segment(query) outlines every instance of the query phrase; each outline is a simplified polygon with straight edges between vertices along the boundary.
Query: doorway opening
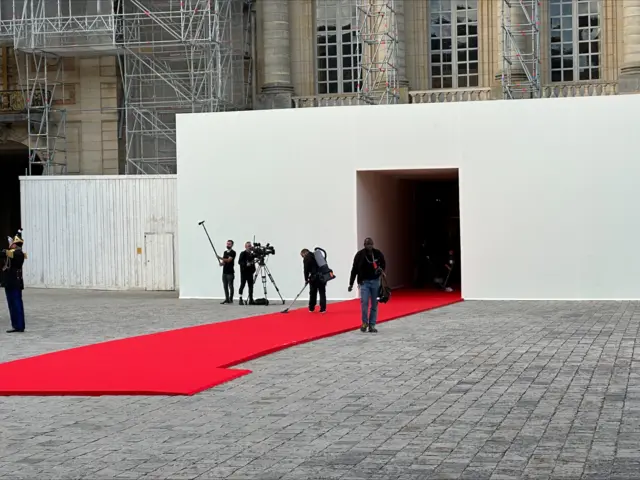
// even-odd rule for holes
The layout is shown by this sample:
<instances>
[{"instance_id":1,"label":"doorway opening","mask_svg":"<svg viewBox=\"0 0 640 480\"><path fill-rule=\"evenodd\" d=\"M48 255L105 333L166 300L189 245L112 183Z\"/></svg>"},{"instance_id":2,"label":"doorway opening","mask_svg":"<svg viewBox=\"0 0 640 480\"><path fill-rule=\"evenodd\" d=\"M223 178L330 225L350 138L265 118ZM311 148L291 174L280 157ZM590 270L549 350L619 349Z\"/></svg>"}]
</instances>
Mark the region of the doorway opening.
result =
<instances>
[{"instance_id":1,"label":"doorway opening","mask_svg":"<svg viewBox=\"0 0 640 480\"><path fill-rule=\"evenodd\" d=\"M376 247L384 253L387 261L387 277L392 288L410 288L428 291L441 290L460 292L461 282L459 173L457 168L446 169L357 171L357 232L360 249L365 237L373 237Z\"/></svg>"},{"instance_id":2,"label":"doorway opening","mask_svg":"<svg viewBox=\"0 0 640 480\"><path fill-rule=\"evenodd\" d=\"M6 237L15 235L17 230L21 228L21 207L20 182L19 177L27 175L29 167L29 151L28 147L17 142L10 141L0 145L0 168L2 172L2 198L0 202L0 242L6 243ZM41 165L32 165L31 175L41 175L43 170Z\"/></svg>"}]
</instances>

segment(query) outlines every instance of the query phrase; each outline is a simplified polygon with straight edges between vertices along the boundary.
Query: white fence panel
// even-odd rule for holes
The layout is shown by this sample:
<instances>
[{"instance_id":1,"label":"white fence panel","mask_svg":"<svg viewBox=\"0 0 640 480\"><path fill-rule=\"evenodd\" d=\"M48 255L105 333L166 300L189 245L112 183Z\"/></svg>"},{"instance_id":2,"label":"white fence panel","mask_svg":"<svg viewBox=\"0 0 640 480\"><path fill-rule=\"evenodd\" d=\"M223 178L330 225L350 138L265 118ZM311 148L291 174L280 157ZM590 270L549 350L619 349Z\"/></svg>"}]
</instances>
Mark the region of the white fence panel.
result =
<instances>
[{"instance_id":1,"label":"white fence panel","mask_svg":"<svg viewBox=\"0 0 640 480\"><path fill-rule=\"evenodd\" d=\"M154 284L161 289L176 288L177 214L176 175L153 176L71 176L21 177L21 208L26 250L29 256L25 269L25 282L28 287L121 290L147 289ZM153 272L148 272L145 251L145 237L150 234L163 235L163 243L170 237L174 243L171 249L167 246L159 246L165 252L154 257ZM154 280L147 280L148 275L154 276ZM168 278L157 278L160 273ZM157 265L164 261L168 265Z\"/></svg>"}]
</instances>

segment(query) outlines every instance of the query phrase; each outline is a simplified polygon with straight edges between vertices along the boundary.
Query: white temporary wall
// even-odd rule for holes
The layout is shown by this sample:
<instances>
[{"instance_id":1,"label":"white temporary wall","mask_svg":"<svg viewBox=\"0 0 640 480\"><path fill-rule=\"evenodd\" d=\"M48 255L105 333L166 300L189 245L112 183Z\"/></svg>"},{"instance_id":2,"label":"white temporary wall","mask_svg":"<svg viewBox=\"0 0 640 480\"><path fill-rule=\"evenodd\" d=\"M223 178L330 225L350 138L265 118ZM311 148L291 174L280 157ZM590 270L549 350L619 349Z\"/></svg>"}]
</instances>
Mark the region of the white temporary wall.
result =
<instances>
[{"instance_id":1,"label":"white temporary wall","mask_svg":"<svg viewBox=\"0 0 640 480\"><path fill-rule=\"evenodd\" d=\"M462 292L466 299L619 299L640 297L640 224L635 220L640 198L640 139L637 116L640 106L640 95L605 97L262 111L182 115L178 117L178 188L181 297L221 297L220 273L197 222L205 218L219 246L230 236L239 243L257 234L260 240L273 242L279 251L269 264L285 296L292 297L301 285L300 247L320 245L328 249L330 264L339 277L327 288L330 298L352 297L347 291L347 279L353 256L368 228L357 223L356 172L360 170L459 168L460 183ZM371 232L377 228L372 219Z\"/></svg>"},{"instance_id":2,"label":"white temporary wall","mask_svg":"<svg viewBox=\"0 0 640 480\"><path fill-rule=\"evenodd\" d=\"M133 290L177 290L177 212L176 175L156 176L69 176L21 177L21 208L26 250L29 256L24 272L26 286L33 287Z\"/></svg>"},{"instance_id":3,"label":"white temporary wall","mask_svg":"<svg viewBox=\"0 0 640 480\"><path fill-rule=\"evenodd\" d=\"M373 238L376 247L384 253L388 266L386 274L391 286L396 287L409 286L412 274L410 267L410 258L407 254L411 252L411 246L415 241L409 237L410 229L406 228L410 220L411 210L412 187L409 182L392 175L383 175L376 172L359 172L356 179L357 205L357 228L358 238L362 240L368 237Z\"/></svg>"}]
</instances>

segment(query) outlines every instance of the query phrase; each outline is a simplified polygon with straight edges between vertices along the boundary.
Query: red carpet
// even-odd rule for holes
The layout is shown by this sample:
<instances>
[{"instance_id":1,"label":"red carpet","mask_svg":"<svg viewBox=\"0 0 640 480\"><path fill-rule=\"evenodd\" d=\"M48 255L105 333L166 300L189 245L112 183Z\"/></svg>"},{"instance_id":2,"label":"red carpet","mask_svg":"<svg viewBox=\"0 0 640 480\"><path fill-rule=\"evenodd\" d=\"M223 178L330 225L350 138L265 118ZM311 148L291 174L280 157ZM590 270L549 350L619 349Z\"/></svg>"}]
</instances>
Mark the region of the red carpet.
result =
<instances>
[{"instance_id":1,"label":"red carpet","mask_svg":"<svg viewBox=\"0 0 640 480\"><path fill-rule=\"evenodd\" d=\"M359 299L329 305L328 314L311 313L305 308L294 310L287 314L276 313L128 338L66 350L0 364L0 395L83 395L191 395L249 373L249 370L227 369L232 366L295 345L357 329L360 325L360 312ZM403 291L394 293L389 304L379 306L379 323L462 301L459 294L438 292L431 293ZM251 307L244 307L249 314ZM383 328L378 335L384 335Z\"/></svg>"}]
</instances>

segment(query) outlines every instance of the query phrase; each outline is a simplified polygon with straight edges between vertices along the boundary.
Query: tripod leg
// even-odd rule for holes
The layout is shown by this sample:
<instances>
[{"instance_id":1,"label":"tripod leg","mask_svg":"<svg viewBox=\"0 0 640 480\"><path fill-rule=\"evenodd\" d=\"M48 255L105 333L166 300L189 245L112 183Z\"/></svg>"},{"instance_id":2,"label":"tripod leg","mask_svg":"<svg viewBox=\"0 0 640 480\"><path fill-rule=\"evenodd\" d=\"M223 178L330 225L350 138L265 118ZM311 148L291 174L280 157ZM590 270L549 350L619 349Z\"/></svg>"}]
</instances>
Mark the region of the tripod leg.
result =
<instances>
[{"instance_id":1,"label":"tripod leg","mask_svg":"<svg viewBox=\"0 0 640 480\"><path fill-rule=\"evenodd\" d=\"M277 292L283 305L286 303L281 294L277 285L276 284L274 279L269 269L266 266L264 267L269 278L269 279L273 285ZM264 281L265 281L266 284L266 278Z\"/></svg>"},{"instance_id":2,"label":"tripod leg","mask_svg":"<svg viewBox=\"0 0 640 480\"><path fill-rule=\"evenodd\" d=\"M261 272L261 278L263 286L264 296L264 297L266 301L266 305L270 304L269 303L267 295L267 280L265 272L266 267L263 267L263 268Z\"/></svg>"}]
</instances>

